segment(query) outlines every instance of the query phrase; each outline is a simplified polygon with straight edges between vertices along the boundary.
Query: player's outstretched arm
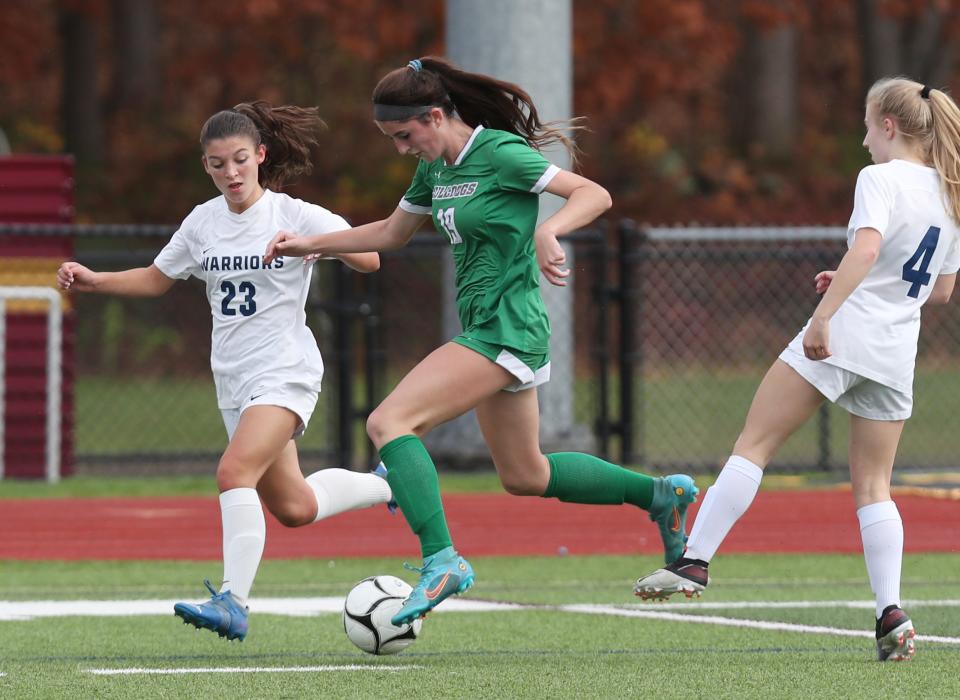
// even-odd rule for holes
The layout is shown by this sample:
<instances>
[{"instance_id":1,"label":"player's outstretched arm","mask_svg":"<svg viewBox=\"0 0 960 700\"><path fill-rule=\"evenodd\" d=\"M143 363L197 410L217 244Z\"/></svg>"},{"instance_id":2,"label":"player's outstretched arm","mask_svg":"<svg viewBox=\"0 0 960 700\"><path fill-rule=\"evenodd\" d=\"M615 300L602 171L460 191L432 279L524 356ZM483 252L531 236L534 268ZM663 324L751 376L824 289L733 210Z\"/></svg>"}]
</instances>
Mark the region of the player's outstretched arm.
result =
<instances>
[{"instance_id":1,"label":"player's outstretched arm","mask_svg":"<svg viewBox=\"0 0 960 700\"><path fill-rule=\"evenodd\" d=\"M57 284L61 289L84 292L93 292L129 296L160 296L172 286L175 280L165 275L154 265L117 272L96 272L78 263L70 261L62 264L57 273Z\"/></svg>"},{"instance_id":2,"label":"player's outstretched arm","mask_svg":"<svg viewBox=\"0 0 960 700\"><path fill-rule=\"evenodd\" d=\"M378 253L372 252L370 253L346 253L333 256L352 269L365 273L376 272L380 267L380 257Z\"/></svg>"},{"instance_id":3,"label":"player's outstretched arm","mask_svg":"<svg viewBox=\"0 0 960 700\"><path fill-rule=\"evenodd\" d=\"M332 233L315 235L299 235L293 232L281 231L269 242L264 255L264 262L269 263L278 256L302 256L314 254L339 257L345 253L374 252L399 248L406 244L428 216L408 212L398 207L387 219Z\"/></svg>"}]
</instances>

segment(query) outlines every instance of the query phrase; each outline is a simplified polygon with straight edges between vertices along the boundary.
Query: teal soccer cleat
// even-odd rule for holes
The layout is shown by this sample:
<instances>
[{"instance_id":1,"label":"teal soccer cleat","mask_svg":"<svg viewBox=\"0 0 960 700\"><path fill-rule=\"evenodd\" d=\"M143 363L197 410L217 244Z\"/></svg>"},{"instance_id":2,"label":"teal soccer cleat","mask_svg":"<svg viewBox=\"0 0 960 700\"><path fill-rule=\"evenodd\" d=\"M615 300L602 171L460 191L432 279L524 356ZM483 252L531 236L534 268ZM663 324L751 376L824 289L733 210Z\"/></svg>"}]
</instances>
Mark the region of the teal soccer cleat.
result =
<instances>
[{"instance_id":1,"label":"teal soccer cleat","mask_svg":"<svg viewBox=\"0 0 960 700\"><path fill-rule=\"evenodd\" d=\"M450 546L424 559L424 567L419 568L404 564L406 568L420 573L420 579L396 615L392 617L391 624L399 627L422 617L449 596L464 592L472 586L476 577L471 565Z\"/></svg>"},{"instance_id":2,"label":"teal soccer cleat","mask_svg":"<svg viewBox=\"0 0 960 700\"><path fill-rule=\"evenodd\" d=\"M380 462L371 473L387 481L387 469L383 462ZM398 507L397 501L392 499L385 504L391 514L396 514Z\"/></svg>"},{"instance_id":3,"label":"teal soccer cleat","mask_svg":"<svg viewBox=\"0 0 960 700\"><path fill-rule=\"evenodd\" d=\"M691 477L683 474L675 474L655 479L653 500L649 511L650 519L658 524L664 547L664 557L667 564L674 562L682 556L687 538L686 529L686 521L687 507L694 502L699 491Z\"/></svg>"},{"instance_id":4,"label":"teal soccer cleat","mask_svg":"<svg viewBox=\"0 0 960 700\"><path fill-rule=\"evenodd\" d=\"M176 603L174 607L175 615L183 619L185 624L191 624L199 629L208 629L218 633L220 637L224 637L228 640L238 639L243 642L248 630L248 608L241 606L236 597L229 591L218 593L212 586L209 580L204 580L205 585L211 593L211 600L202 604Z\"/></svg>"}]
</instances>

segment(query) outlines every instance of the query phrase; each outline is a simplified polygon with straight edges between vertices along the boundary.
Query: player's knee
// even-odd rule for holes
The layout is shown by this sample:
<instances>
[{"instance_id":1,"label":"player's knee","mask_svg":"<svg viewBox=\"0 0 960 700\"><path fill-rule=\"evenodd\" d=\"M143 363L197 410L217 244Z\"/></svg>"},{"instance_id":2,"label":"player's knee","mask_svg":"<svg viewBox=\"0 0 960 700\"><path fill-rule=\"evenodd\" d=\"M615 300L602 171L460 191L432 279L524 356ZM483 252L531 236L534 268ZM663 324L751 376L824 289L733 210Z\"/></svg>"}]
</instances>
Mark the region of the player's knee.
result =
<instances>
[{"instance_id":1,"label":"player's knee","mask_svg":"<svg viewBox=\"0 0 960 700\"><path fill-rule=\"evenodd\" d=\"M371 441L376 445L383 445L384 426L379 409L376 409L368 415L366 423L366 432Z\"/></svg>"},{"instance_id":2,"label":"player's knee","mask_svg":"<svg viewBox=\"0 0 960 700\"><path fill-rule=\"evenodd\" d=\"M244 470L242 464L236 461L223 457L218 465L216 476L219 491L222 492L236 488L247 486L243 478Z\"/></svg>"},{"instance_id":3,"label":"player's knee","mask_svg":"<svg viewBox=\"0 0 960 700\"><path fill-rule=\"evenodd\" d=\"M852 485L853 494L856 507L859 508L876 503L891 500L890 483L883 478L867 479L857 479Z\"/></svg>"},{"instance_id":4,"label":"player's knee","mask_svg":"<svg viewBox=\"0 0 960 700\"><path fill-rule=\"evenodd\" d=\"M546 489L546 483L538 474L534 474L526 471L510 471L504 470L500 476L501 483L504 489L511 495L524 496L542 496Z\"/></svg>"},{"instance_id":5,"label":"player's knee","mask_svg":"<svg viewBox=\"0 0 960 700\"><path fill-rule=\"evenodd\" d=\"M304 502L286 502L268 509L274 515L281 524L287 527L299 527L312 523L316 517L317 511L315 502L312 504Z\"/></svg>"},{"instance_id":6,"label":"player's knee","mask_svg":"<svg viewBox=\"0 0 960 700\"><path fill-rule=\"evenodd\" d=\"M376 409L367 417L366 430L371 441L380 446L399 436L413 434L421 437L422 431L415 426L411 426L381 406Z\"/></svg>"}]
</instances>

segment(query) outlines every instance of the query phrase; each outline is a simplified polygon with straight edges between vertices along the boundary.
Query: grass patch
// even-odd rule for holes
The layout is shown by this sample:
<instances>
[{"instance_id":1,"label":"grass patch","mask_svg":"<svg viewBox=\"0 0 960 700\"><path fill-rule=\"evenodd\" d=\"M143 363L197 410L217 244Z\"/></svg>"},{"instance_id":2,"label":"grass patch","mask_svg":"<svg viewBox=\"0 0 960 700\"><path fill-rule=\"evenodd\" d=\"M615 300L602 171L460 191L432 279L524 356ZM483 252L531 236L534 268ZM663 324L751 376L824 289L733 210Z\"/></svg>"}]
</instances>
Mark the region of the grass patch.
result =
<instances>
[{"instance_id":1,"label":"grass patch","mask_svg":"<svg viewBox=\"0 0 960 700\"><path fill-rule=\"evenodd\" d=\"M0 663L0 695L22 698L128 697L451 697L465 694L476 698L541 697L788 698L884 697L955 697L960 695L960 647L920 641L917 658L909 664L884 665L874 662L871 639L574 613L546 607L518 612L431 614L420 638L409 650L395 657L369 657L351 647L335 614L298 618L254 613L246 642L228 644L211 634L187 629L172 616L97 618L73 617L0 622L5 646ZM637 604L629 591L634 578L658 564L654 557L570 557L476 558L478 581L469 598L553 605L594 602L656 611L658 606ZM199 579L219 572L220 562L1 562L0 599L199 599ZM872 600L859 556L732 555L718 558L707 601L789 601ZM409 577L395 559L265 560L254 593L259 596L342 596L356 580L377 572ZM932 600L960 598L960 554L930 554L905 556L903 594L910 600ZM871 628L872 610L828 607L697 611L694 603L681 612L859 630ZM362 665L359 671L98 676L84 672L90 668L297 667ZM960 636L960 619L955 609L917 604L910 611L921 635ZM415 667L401 671L376 671L391 666Z\"/></svg>"}]
</instances>

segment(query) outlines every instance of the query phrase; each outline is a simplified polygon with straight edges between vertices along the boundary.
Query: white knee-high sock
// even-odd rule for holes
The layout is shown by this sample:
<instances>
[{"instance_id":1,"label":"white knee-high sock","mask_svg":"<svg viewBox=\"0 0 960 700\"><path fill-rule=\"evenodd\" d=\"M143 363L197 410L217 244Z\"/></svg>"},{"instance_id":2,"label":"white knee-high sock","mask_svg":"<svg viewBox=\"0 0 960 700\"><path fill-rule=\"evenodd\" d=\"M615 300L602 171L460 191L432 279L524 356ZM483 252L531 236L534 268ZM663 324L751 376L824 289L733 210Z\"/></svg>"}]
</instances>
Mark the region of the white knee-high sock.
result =
<instances>
[{"instance_id":1,"label":"white knee-high sock","mask_svg":"<svg viewBox=\"0 0 960 700\"><path fill-rule=\"evenodd\" d=\"M385 503L391 500L392 492L386 480L371 473L360 473L338 468L329 468L315 472L305 479L316 495L318 506L318 512L314 522L347 511Z\"/></svg>"},{"instance_id":2,"label":"white knee-high sock","mask_svg":"<svg viewBox=\"0 0 960 700\"><path fill-rule=\"evenodd\" d=\"M763 473L762 469L748 460L738 456L731 456L721 471L714 485L708 489L693 525L684 557L692 559L698 559L709 562L735 523L747 509L757 493Z\"/></svg>"},{"instance_id":3,"label":"white knee-high sock","mask_svg":"<svg viewBox=\"0 0 960 700\"><path fill-rule=\"evenodd\" d=\"M903 527L901 517L894 501L885 501L863 506L857 510L866 565L870 582L876 601L876 617L879 618L883 610L890 605L900 605L900 583L902 563L903 539Z\"/></svg>"},{"instance_id":4,"label":"white knee-high sock","mask_svg":"<svg viewBox=\"0 0 960 700\"><path fill-rule=\"evenodd\" d=\"M252 488L236 488L220 493L220 500L223 534L224 577L220 592L228 590L244 604L249 595L263 553L265 540L265 520L261 503L256 490Z\"/></svg>"}]
</instances>

